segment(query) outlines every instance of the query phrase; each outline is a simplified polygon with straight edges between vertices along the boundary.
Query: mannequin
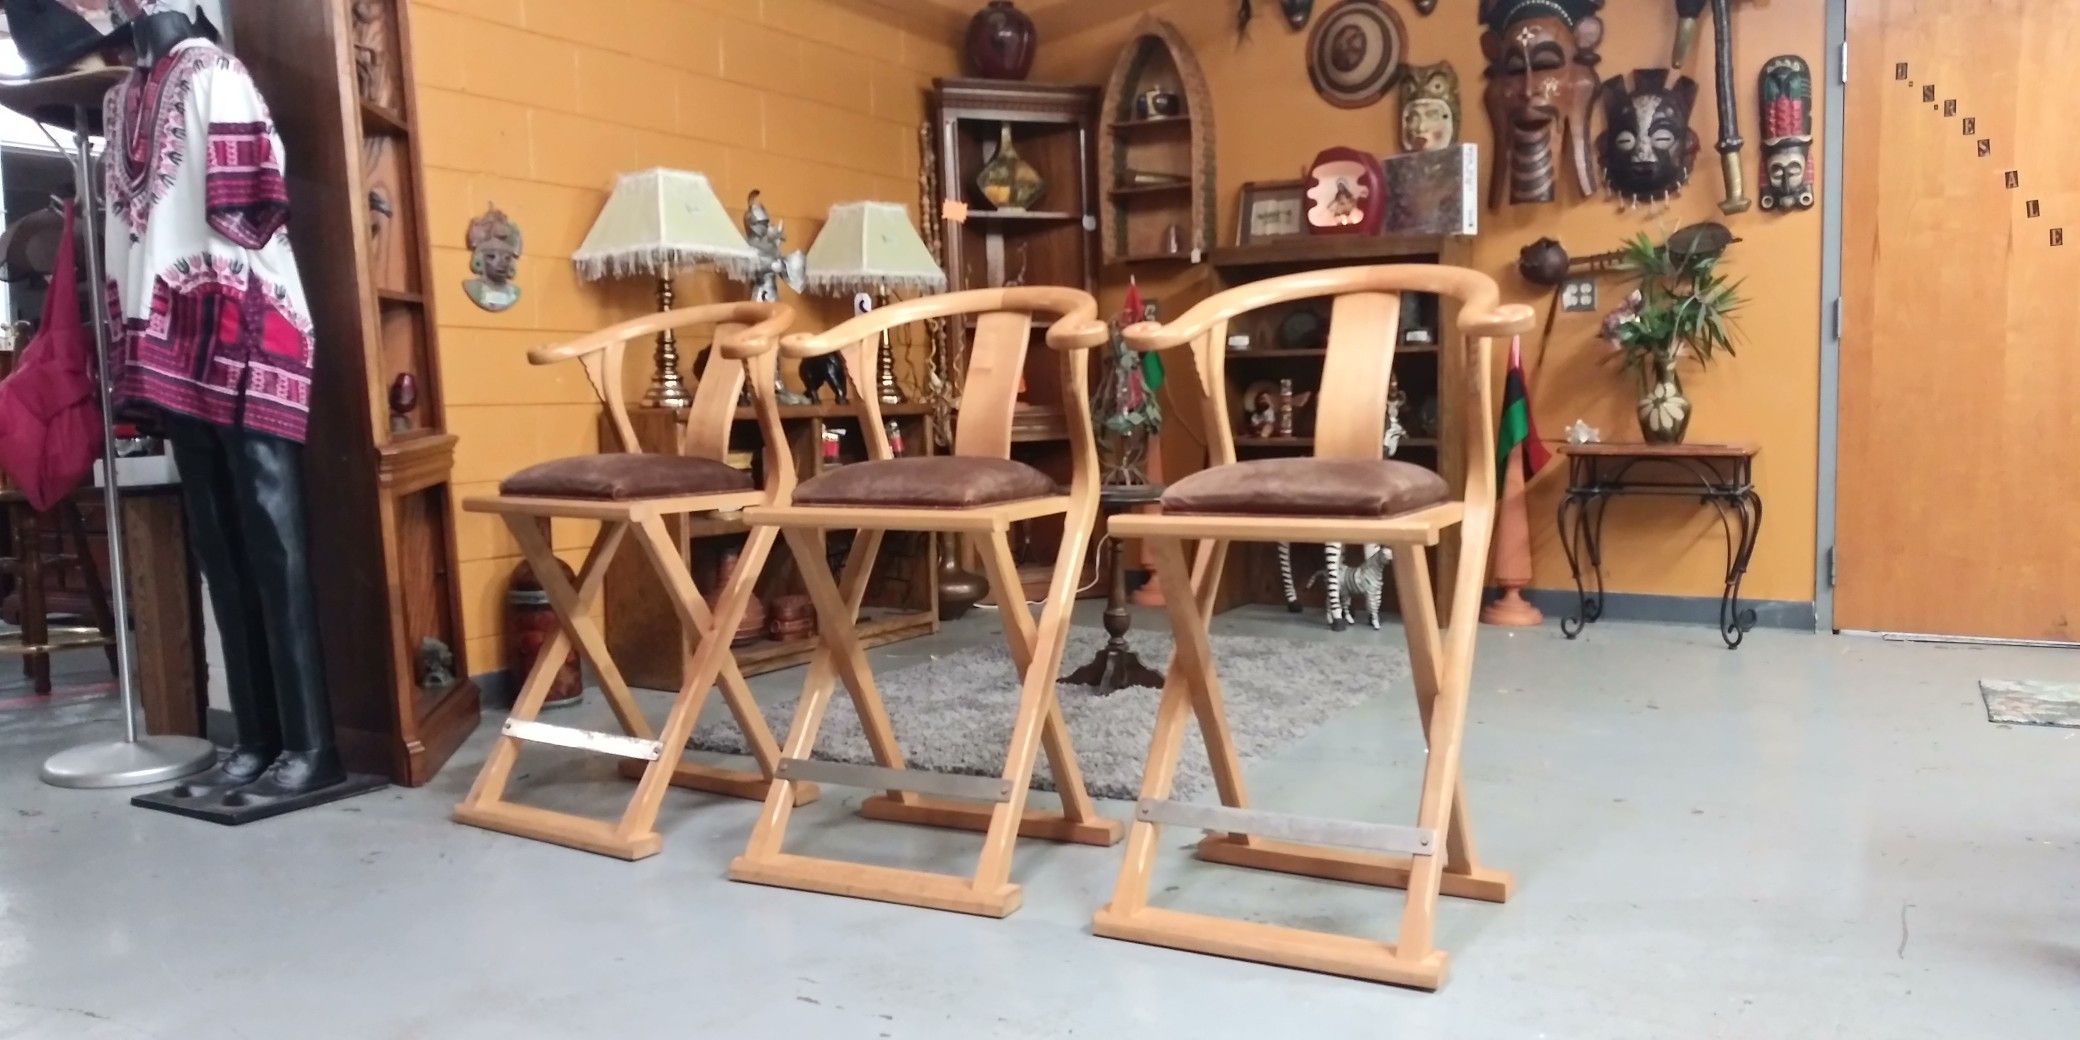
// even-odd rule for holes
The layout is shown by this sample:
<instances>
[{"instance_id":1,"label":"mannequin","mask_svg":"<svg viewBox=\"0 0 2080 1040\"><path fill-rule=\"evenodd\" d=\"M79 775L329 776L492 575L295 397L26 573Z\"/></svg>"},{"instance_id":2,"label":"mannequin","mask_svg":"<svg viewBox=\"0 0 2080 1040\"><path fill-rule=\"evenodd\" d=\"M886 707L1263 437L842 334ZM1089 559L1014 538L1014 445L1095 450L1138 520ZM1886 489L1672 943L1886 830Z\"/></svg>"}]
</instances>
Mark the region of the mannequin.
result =
<instances>
[{"instance_id":1,"label":"mannequin","mask_svg":"<svg viewBox=\"0 0 2080 1040\"><path fill-rule=\"evenodd\" d=\"M143 803L234 823L353 793L337 753L308 578L302 447L307 422L313 343L301 282L283 227L289 217L281 142L245 68L216 47L214 28L194 14L194 0L115 0L139 70L105 102L109 145L107 247L118 340L118 408L160 426L173 446L195 558L206 580L222 641L237 738L215 767Z\"/></svg>"}]
</instances>

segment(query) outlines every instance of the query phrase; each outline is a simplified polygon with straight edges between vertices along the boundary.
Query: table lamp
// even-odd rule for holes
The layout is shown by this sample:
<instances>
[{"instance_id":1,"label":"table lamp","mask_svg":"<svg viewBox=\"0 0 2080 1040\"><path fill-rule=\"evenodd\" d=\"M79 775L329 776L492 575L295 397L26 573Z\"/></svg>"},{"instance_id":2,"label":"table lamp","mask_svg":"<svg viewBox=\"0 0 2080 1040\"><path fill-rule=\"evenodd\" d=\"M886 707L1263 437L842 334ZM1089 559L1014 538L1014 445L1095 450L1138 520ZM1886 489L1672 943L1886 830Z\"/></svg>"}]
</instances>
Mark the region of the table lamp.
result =
<instances>
[{"instance_id":1,"label":"table lamp","mask_svg":"<svg viewBox=\"0 0 2080 1040\"><path fill-rule=\"evenodd\" d=\"M587 281L642 275L656 277L659 310L673 309L675 272L705 262L714 264L728 276L742 281L750 275L758 257L723 206L706 177L698 173L659 168L621 175L608 201L572 261ZM642 403L650 407L687 408L692 397L680 375L675 333L668 329L658 334L653 379Z\"/></svg>"},{"instance_id":2,"label":"table lamp","mask_svg":"<svg viewBox=\"0 0 2080 1040\"><path fill-rule=\"evenodd\" d=\"M846 292L875 294L877 306L886 304L892 291L937 292L946 289L947 277L921 239L903 206L894 203L863 201L834 205L822 230L807 253L805 291L832 295ZM903 403L894 376L889 335L885 330L880 337L878 397L883 404Z\"/></svg>"}]
</instances>

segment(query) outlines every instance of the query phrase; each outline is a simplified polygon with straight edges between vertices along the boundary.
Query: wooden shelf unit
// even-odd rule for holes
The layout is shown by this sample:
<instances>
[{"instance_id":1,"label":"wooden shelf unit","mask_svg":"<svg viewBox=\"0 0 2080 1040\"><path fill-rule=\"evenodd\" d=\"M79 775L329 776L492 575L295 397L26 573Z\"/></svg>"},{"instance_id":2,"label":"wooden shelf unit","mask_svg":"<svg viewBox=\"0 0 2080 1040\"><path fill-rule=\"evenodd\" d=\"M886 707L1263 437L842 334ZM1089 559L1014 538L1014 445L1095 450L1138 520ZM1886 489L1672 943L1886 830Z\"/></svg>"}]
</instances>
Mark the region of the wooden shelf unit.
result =
<instances>
[{"instance_id":1,"label":"wooden shelf unit","mask_svg":"<svg viewBox=\"0 0 2080 1040\"><path fill-rule=\"evenodd\" d=\"M1098 93L1093 87L964 79L937 80L933 97L942 198L969 206L965 221L944 221L945 258L950 291L1018 284L1066 286L1096 293L1098 264L1098 195L1096 184ZM1066 482L1071 474L1066 430L1061 412L1061 359L1044 345L1045 326L1036 325L1023 369L1024 391L1014 420L1012 456ZM1009 124L1018 154L1039 171L1048 184L1036 211L1006 212L991 209L974 184L979 171L994 155L1001 127ZM1051 561L1061 538L1060 519L1048 518L1022 524L1023 562ZM971 318L949 324L955 354L964 356L975 325Z\"/></svg>"},{"instance_id":2,"label":"wooden shelf unit","mask_svg":"<svg viewBox=\"0 0 2080 1040\"><path fill-rule=\"evenodd\" d=\"M1397 344L1394 375L1409 400L1400 417L1407 432L1393 457L1421 465L1443 474L1457 492L1463 465L1460 440L1461 407L1456 397L1439 391L1460 379L1460 352L1440 350L1440 344L1456 342L1455 315L1431 294L1410 294L1404 299L1401 335L1414 328L1428 329L1433 342ZM1221 289L1280 275L1339 266L1403 263L1467 264L1471 240L1449 236L1302 235L1255 244L1214 249L1209 258ZM1291 378L1297 392L1318 390L1327 350L1323 347L1284 348L1276 344L1280 322L1295 309L1314 308L1327 329L1327 301L1303 301L1261 311L1237 320L1229 331L1250 336L1251 349L1226 353L1225 379L1231 415L1241 423L1248 412L1243 398L1249 385ZM1217 607L1223 610L1247 603L1284 603L1274 547L1266 545L1236 545ZM1258 438L1238 429L1234 442L1238 456L1244 460L1310 453L1313 447L1312 407L1297 415L1296 437ZM1320 546L1294 544L1294 574L1300 583L1323 566ZM1438 430L1423 429L1417 421L1426 397L1437 397ZM1448 567L1456 558L1456 538L1439 548L1436 566ZM1302 589L1303 600L1317 608L1322 602L1322 588Z\"/></svg>"},{"instance_id":3,"label":"wooden shelf unit","mask_svg":"<svg viewBox=\"0 0 2080 1040\"><path fill-rule=\"evenodd\" d=\"M605 633L610 652L632 686L675 691L683 680L679 622L654 570L637 553L624 549L609 569L604 597ZM872 647L929 634L938 630L935 541L922 534L889 532L859 621L863 644ZM823 471L820 448L825 428L844 430L843 461L857 461L865 456L855 410L849 405L819 404L781 407L782 420L798 475L803 481ZM741 543L747 527L732 515L676 517L670 521L702 590L712 596L718 588L717 569L724 552ZM763 637L734 651L741 672L753 675L804 664L821 642L817 637L782 642ZM629 414L644 452L674 451L682 436L685 412L658 408L633 408ZM898 424L906 454L936 454L928 435L929 407L922 404L882 405L884 418ZM805 591L784 541L771 554L756 587L760 602L768 605L778 596ZM756 452L762 466L763 443L750 407L739 408L731 436L732 450ZM602 450L618 450L610 419L602 415L599 431ZM850 544L849 535L832 537L828 550L839 553Z\"/></svg>"},{"instance_id":4,"label":"wooden shelf unit","mask_svg":"<svg viewBox=\"0 0 2080 1040\"><path fill-rule=\"evenodd\" d=\"M291 4L247 2L226 5L240 57L267 98L292 160L290 236L298 254L318 341L306 489L313 553L309 563L335 725L349 768L413 786L426 783L479 723L479 693L466 676L434 688L420 685L421 640L437 639L454 651L460 673L464 643L449 483L457 437L445 432L437 322L430 290L431 255L412 78L411 5L405 0L312 0ZM390 389L407 374L417 386L417 405L404 415L391 413Z\"/></svg>"},{"instance_id":5,"label":"wooden shelf unit","mask_svg":"<svg viewBox=\"0 0 2080 1040\"><path fill-rule=\"evenodd\" d=\"M1104 194L1101 241L1106 262L1126 265L1185 261L1198 262L1215 243L1216 223L1214 128L1211 92L1194 56L1176 27L1152 15L1143 19L1112 70L1103 94L1099 168ZM1153 89L1176 95L1180 109L1174 116L1146 115L1137 108L1137 97ZM1145 183L1136 174L1160 174L1177 178L1174 182ZM1176 250L1163 248L1173 226L1176 230Z\"/></svg>"}]
</instances>

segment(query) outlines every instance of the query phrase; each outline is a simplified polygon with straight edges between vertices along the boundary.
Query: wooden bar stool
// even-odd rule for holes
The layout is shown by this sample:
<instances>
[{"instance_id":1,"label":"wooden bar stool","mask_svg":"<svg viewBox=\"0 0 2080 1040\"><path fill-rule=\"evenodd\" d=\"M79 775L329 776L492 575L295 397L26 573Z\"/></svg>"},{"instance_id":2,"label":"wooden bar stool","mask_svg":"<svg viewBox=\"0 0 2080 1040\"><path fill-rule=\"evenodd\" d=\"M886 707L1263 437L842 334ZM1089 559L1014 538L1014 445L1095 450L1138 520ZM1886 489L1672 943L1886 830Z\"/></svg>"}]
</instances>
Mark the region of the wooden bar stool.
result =
<instances>
[{"instance_id":1,"label":"wooden bar stool","mask_svg":"<svg viewBox=\"0 0 2080 1040\"><path fill-rule=\"evenodd\" d=\"M563 625L539 653L477 781L452 816L460 822L631 860L656 854L661 841L653 826L668 784L744 798L764 798L779 757L776 744L731 656L729 645L775 537L773 529L754 529L712 613L696 585L666 518L785 501L796 477L773 395L778 335L794 321L792 308L769 303L734 303L691 307L634 319L566 344L538 349L528 355L535 365L577 359L612 419L624 452L559 459L525 469L502 482L499 496L467 500L465 509L502 515ZM685 633L686 675L659 730L651 729L613 660L594 616L609 564L624 539L632 534L667 590ZM642 455L625 406L621 370L626 344L633 339L698 325L716 325L711 359L695 393L679 455ZM504 793L522 743L555 745L630 759L637 788L619 820L607 822L505 801ZM591 666L624 734L599 733L543 723L536 719L573 642ZM708 691L719 681L725 700L761 768L756 774L680 762ZM748 385L764 444L764 488L723 462L740 392ZM559 565L546 527L554 518L598 521L599 532L574 584ZM789 796L810 801L814 789L789 784Z\"/></svg>"},{"instance_id":2,"label":"wooden bar stool","mask_svg":"<svg viewBox=\"0 0 2080 1040\"><path fill-rule=\"evenodd\" d=\"M1460 758L1482 580L1496 501L1492 338L1530 329L1533 312L1520 305L1499 305L1496 283L1472 270L1427 265L1342 268L1273 278L1215 294L1169 325L1143 323L1125 330L1127 343L1144 352L1188 345L1203 387L1222 388L1228 322L1243 314L1287 301L1334 296L1313 456L1236 462L1225 395L1212 393L1206 414L1213 466L1171 485L1157 514L1118 516L1115 535L1144 539L1154 553L1178 646L1161 697L1142 788L1113 899L1093 917L1098 935L1431 989L1442 982L1447 956L1432 946L1433 919L1439 893L1498 902L1509 895L1510 877L1477 862L1459 788ZM1414 827L1290 816L1250 809L1223 705L1207 624L1229 545L1234 541L1382 543L1395 548L1393 567L1429 753ZM1398 936L1389 942L1150 907L1148 893L1162 824L1208 830L1197 855L1216 862L1407 890ZM1379 458L1402 293L1436 293L1459 300L1458 330L1468 339L1460 384L1440 391L1463 394L1467 441L1463 493L1455 497L1443 477L1415 465ZM1196 805L1169 800L1187 720L1195 716L1205 743L1221 804ZM1456 524L1461 535L1449 626L1440 628L1426 551ZM1186 571L1185 540L1198 540L1194 566Z\"/></svg>"},{"instance_id":3,"label":"wooden bar stool","mask_svg":"<svg viewBox=\"0 0 2080 1040\"><path fill-rule=\"evenodd\" d=\"M823 646L813 658L773 785L745 853L730 864L732 879L998 917L1017 909L1022 892L1008 877L1018 835L1111 846L1123 835L1121 822L1100 817L1088 797L1054 689L1097 499L1097 463L1087 397L1088 351L1109 338L1090 294L1063 288L1024 287L965 291L905 301L855 318L823 334L788 336L782 354L801 359L842 351L849 366L870 458L816 477L796 489L792 503L745 510L756 531L784 530L817 613ZM977 540L1022 689L1002 771L992 778L937 774L907 768L854 627L884 531L950 532ZM884 331L929 319L978 315L951 456L892 458L876 399L877 336ZM805 780L886 791L861 807L866 817L987 832L974 875L958 876L806 857L782 851L795 786ZM1060 316L1047 333L1047 345L1060 353L1064 412L1073 452L1073 479L1066 495L1041 471L1009 459L1013 408L1036 313ZM1037 624L1027 609L1008 536L1011 523L1052 515L1064 516L1064 536ZM878 765L844 765L810 759L836 680L843 678ZM1064 807L1059 813L1024 808L1038 749L1044 747ZM858 529L840 585L819 548L825 530Z\"/></svg>"}]
</instances>

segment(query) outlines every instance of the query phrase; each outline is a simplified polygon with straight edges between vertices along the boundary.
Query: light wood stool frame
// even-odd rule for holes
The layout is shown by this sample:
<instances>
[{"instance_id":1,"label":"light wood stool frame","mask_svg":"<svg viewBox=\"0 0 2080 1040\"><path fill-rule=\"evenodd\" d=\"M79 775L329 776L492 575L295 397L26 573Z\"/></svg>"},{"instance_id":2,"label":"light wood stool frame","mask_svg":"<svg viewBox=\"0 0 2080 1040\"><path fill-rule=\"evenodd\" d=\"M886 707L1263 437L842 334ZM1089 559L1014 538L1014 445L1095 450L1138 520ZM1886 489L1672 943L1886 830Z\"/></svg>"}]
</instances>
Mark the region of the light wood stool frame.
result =
<instances>
[{"instance_id":1,"label":"light wood stool frame","mask_svg":"<svg viewBox=\"0 0 2080 1040\"><path fill-rule=\"evenodd\" d=\"M1442 983L1447 956L1432 945L1438 895L1502 902L1512 886L1508 873L1480 866L1466 820L1459 768L1481 588L1494 514L1495 478L1493 337L1530 329L1533 315L1521 305L1499 305L1496 283L1475 271L1427 264L1338 268L1269 279L1216 294L1170 324L1144 323L1125 330L1129 345L1144 352L1187 345L1203 387L1221 388L1229 320L1283 301L1335 296L1316 425L1316 457L1379 458L1402 292L1434 293L1460 300L1459 329L1467 337L1463 387L1467 426L1463 498L1388 518L1128 514L1113 521L1117 536L1144 539L1154 555L1178 646L1162 694L1140 795L1113 897L1093 918L1097 935L1430 989ZM1230 543L1235 542L1379 542L1396 548L1392 566L1409 646L1419 713L1429 747L1415 827L1296 817L1250 809L1212 658L1207 624ZM1196 853L1208 861L1407 890L1399 933L1394 943L1150 907L1148 896L1162 823L1208 830ZM1188 718L1195 717L1206 746L1221 805L1196 805L1169 801ZM1449 627L1440 627L1426 553L1456 523L1462 534ZM1227 400L1215 389L1205 412L1214 466L1235 462ZM1184 542L1198 541L1194 564L1187 572Z\"/></svg>"},{"instance_id":2,"label":"light wood stool frame","mask_svg":"<svg viewBox=\"0 0 2080 1040\"><path fill-rule=\"evenodd\" d=\"M1046 342L1060 356L1064 411L1074 460L1069 494L959 509L784 505L748 509L745 518L760 531L784 530L817 613L823 646L812 659L774 783L744 854L733 861L728 874L736 880L1003 918L1019 906L1022 892L1009 876L1018 836L1105 845L1120 841L1123 824L1099 816L1087 792L1056 697L1056 685L1080 568L1095 520L1097 463L1087 398L1089 350L1110 337L1090 294L1061 288L1027 287L959 292L904 301L855 318L823 334L786 336L781 353L790 359L844 352L871 460L892 458L876 399L877 336L884 331L923 320L978 315L952 455L1007 459L1017 390L1037 313L1057 315ZM1022 688L1002 774L996 779L908 770L854 627L884 531L951 532L977 541ZM860 812L868 818L986 832L974 875L966 877L794 855L782 851L797 783L807 779L886 791L865 801ZM1028 611L1007 535L1012 523L1057 514L1064 516L1064 534L1046 599L1036 620ZM877 766L851 766L809 759L838 679L848 689ZM1025 804L1038 750L1045 749L1064 808L1059 812L1028 810ZM858 529L841 582L833 576L821 550L824 531Z\"/></svg>"},{"instance_id":3,"label":"light wood stool frame","mask_svg":"<svg viewBox=\"0 0 2080 1040\"><path fill-rule=\"evenodd\" d=\"M500 496L469 499L464 509L503 517L561 622L517 693L513 708L471 790L452 814L458 822L635 861L657 853L662 845L654 826L667 785L756 800L766 797L779 758L777 746L732 657L729 646L775 538L772 529L752 529L737 566L711 612L666 518L785 501L796 477L773 395L778 335L793 323L793 309L777 304L735 303L691 307L634 319L571 342L530 352L534 365L577 359L611 418L624 452L641 452L624 400L622 364L628 341L690 326L714 325L713 355L694 393L680 454L722 461L740 392L748 384L765 445L765 487L760 490L625 500ZM685 678L660 726L653 731L612 658L594 615L614 553L631 534L661 580L684 632ZM622 757L621 774L637 781L630 803L617 820L604 821L506 801L506 789L522 743L548 744ZM624 734L598 733L536 721L556 675L574 644L592 668ZM717 683L761 770L753 773L680 761L708 693ZM574 583L564 574L546 527L558 518L597 521L598 533ZM817 796L812 787L793 785L790 795L805 802Z\"/></svg>"}]
</instances>

